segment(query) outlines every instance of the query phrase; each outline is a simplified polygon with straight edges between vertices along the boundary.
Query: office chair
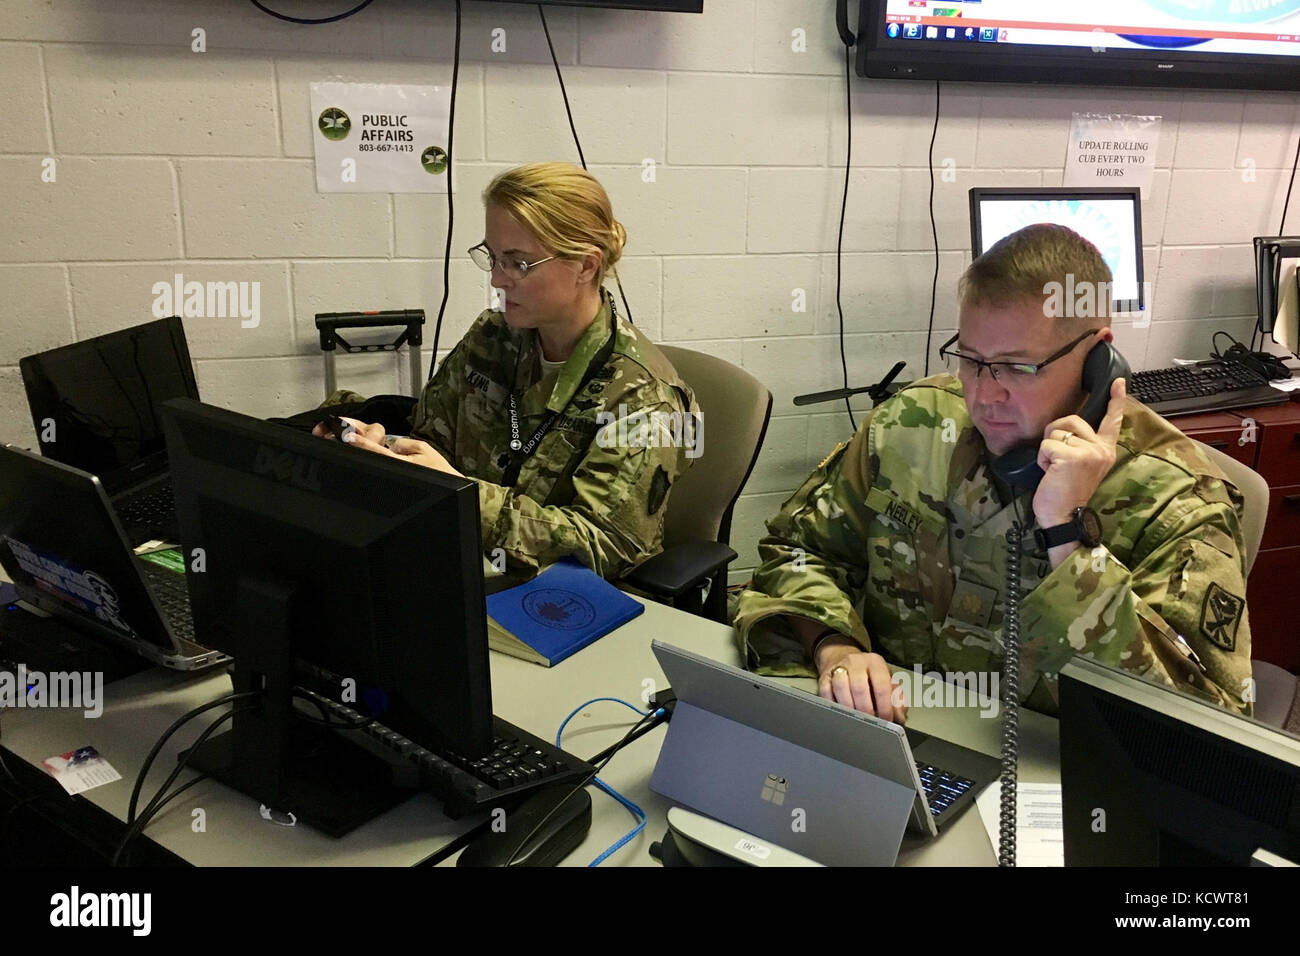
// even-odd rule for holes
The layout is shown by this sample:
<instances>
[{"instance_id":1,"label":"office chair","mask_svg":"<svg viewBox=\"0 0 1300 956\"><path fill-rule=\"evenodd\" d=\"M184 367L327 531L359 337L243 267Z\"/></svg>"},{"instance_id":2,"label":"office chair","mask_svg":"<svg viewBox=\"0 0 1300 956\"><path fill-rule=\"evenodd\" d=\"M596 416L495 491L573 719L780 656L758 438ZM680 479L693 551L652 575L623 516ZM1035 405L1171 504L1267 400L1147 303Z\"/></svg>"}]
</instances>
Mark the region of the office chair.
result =
<instances>
[{"instance_id":1,"label":"office chair","mask_svg":"<svg viewBox=\"0 0 1300 956\"><path fill-rule=\"evenodd\" d=\"M1300 735L1300 679L1277 665L1261 660L1252 660L1252 675L1255 682L1254 716L1261 721ZM1246 547L1246 571L1248 575L1256 557L1263 534L1269 503L1269 492L1266 480L1251 468L1224 453L1198 442L1207 455L1241 491L1244 499L1241 517L1241 524Z\"/></svg>"},{"instance_id":2,"label":"office chair","mask_svg":"<svg viewBox=\"0 0 1300 956\"><path fill-rule=\"evenodd\" d=\"M1246 548L1245 561L1245 573L1248 577L1256 557L1262 538L1269 505L1269 492L1267 481L1252 468L1220 451L1200 442L1195 442L1211 462L1217 466L1238 489L1244 498L1240 517L1241 527Z\"/></svg>"},{"instance_id":3,"label":"office chair","mask_svg":"<svg viewBox=\"0 0 1300 956\"><path fill-rule=\"evenodd\" d=\"M671 490L665 520L664 551L642 563L621 580L658 601L726 624L727 565L738 556L728 545L734 507L759 455L772 409L772 395L765 386L747 372L719 358L683 348L659 346L683 379L694 391L702 413L701 454ZM707 583L707 598L702 592Z\"/></svg>"},{"instance_id":4,"label":"office chair","mask_svg":"<svg viewBox=\"0 0 1300 956\"><path fill-rule=\"evenodd\" d=\"M1277 665L1263 660L1252 660L1252 674L1255 684L1254 718L1262 722L1283 729L1300 737L1300 678Z\"/></svg>"}]
</instances>

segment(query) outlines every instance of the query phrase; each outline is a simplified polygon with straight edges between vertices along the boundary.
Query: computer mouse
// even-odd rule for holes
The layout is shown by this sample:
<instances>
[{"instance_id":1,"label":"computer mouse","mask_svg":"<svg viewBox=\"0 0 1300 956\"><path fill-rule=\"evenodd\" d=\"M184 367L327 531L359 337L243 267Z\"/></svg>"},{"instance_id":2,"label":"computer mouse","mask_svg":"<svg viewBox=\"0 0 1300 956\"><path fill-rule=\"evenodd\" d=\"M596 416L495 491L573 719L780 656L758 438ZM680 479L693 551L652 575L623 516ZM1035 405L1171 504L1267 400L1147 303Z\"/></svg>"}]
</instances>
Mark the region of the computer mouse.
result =
<instances>
[{"instance_id":1,"label":"computer mouse","mask_svg":"<svg viewBox=\"0 0 1300 956\"><path fill-rule=\"evenodd\" d=\"M504 830L498 833L491 827L468 846L458 857L457 866L469 867L516 866L543 867L555 866L583 841L591 825L591 798L585 788L574 791L573 784L548 784L506 815ZM545 817L545 821L533 835L534 829Z\"/></svg>"}]
</instances>

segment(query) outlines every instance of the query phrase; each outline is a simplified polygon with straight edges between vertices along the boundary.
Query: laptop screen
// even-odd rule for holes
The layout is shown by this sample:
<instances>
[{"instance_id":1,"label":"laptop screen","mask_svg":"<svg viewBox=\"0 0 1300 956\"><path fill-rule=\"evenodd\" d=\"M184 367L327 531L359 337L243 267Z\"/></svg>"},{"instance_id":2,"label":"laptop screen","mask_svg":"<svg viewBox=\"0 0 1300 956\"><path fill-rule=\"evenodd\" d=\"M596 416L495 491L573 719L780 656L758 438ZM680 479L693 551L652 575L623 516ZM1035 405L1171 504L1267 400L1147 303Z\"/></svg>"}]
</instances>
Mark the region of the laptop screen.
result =
<instances>
[{"instance_id":1,"label":"laptop screen","mask_svg":"<svg viewBox=\"0 0 1300 956\"><path fill-rule=\"evenodd\" d=\"M199 397L180 318L172 317L117 331L25 358L20 363L34 425L43 455L99 476L110 495L166 468L165 442L156 406L174 397Z\"/></svg>"}]
</instances>

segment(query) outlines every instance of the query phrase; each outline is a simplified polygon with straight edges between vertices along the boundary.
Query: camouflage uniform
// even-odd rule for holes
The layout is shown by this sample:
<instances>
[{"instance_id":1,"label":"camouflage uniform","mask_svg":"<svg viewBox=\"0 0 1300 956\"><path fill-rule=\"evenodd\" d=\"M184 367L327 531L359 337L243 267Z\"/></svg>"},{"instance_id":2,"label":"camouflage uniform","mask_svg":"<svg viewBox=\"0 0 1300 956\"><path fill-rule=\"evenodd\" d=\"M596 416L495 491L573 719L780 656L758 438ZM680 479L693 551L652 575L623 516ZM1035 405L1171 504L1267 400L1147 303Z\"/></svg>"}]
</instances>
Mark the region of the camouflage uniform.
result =
<instances>
[{"instance_id":1,"label":"camouflage uniform","mask_svg":"<svg viewBox=\"0 0 1300 956\"><path fill-rule=\"evenodd\" d=\"M561 370L542 376L536 333L509 329L501 312L483 311L425 388L412 415L411 436L427 440L460 471L477 482L486 574L494 577L493 551L504 551L507 581L492 582L493 587L525 580L562 557L572 555L600 575L614 579L662 547L665 502L670 488L691 462L683 448L660 443L658 447L602 447L596 438L598 413L620 416L698 412L694 397L664 355L632 324L619 315L613 355L579 394L575 394L588 367L610 338L611 300L603 289L601 310ZM509 397L518 369L519 440L528 441L550 409L562 413L522 468L513 487L502 486L511 440Z\"/></svg>"},{"instance_id":2,"label":"camouflage uniform","mask_svg":"<svg viewBox=\"0 0 1300 956\"><path fill-rule=\"evenodd\" d=\"M914 384L875 409L847 446L838 447L782 507L759 546L762 564L736 606L737 638L747 664L768 674L814 675L784 613L821 621L897 665L953 672L1000 671L1008 531L1017 517L1014 505L1002 501L985 468L986 446L970 420L958 379L945 374ZM1058 672L1075 651L1249 714L1250 644L1244 597L1243 543L1237 515L1241 494L1172 426L1132 398L1125 405L1116 464L1090 500L1103 525L1102 547L1079 547L1054 571L1029 530L1021 540L1021 700L1038 711L1056 713ZM1027 522L1033 521L1029 495L1017 501Z\"/></svg>"}]
</instances>

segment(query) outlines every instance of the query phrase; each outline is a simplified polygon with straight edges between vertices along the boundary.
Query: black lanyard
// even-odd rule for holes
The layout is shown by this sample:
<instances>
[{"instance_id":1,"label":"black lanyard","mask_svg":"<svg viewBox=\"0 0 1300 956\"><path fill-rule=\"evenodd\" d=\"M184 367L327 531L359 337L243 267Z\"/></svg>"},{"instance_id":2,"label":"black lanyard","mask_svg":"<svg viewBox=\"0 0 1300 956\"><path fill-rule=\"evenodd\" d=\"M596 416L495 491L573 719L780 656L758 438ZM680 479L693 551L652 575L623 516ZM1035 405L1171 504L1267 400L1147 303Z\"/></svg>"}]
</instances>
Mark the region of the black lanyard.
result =
<instances>
[{"instance_id":1,"label":"black lanyard","mask_svg":"<svg viewBox=\"0 0 1300 956\"><path fill-rule=\"evenodd\" d=\"M617 316L612 296L609 301L611 316L611 331L608 339L589 364L581 381L560 412L548 409L541 423L527 440L520 440L517 392L518 366L522 348L517 356L514 380L509 398L510 430L510 452L501 456L499 463L505 470L500 484L505 487L514 487L523 465L539 446L541 441L574 399L610 359L613 353L617 334Z\"/></svg>"}]
</instances>

